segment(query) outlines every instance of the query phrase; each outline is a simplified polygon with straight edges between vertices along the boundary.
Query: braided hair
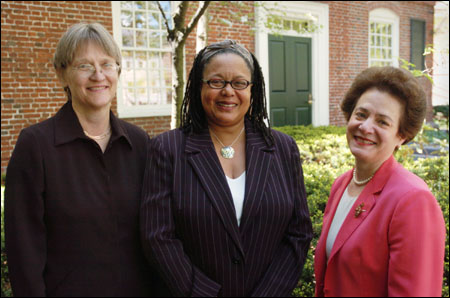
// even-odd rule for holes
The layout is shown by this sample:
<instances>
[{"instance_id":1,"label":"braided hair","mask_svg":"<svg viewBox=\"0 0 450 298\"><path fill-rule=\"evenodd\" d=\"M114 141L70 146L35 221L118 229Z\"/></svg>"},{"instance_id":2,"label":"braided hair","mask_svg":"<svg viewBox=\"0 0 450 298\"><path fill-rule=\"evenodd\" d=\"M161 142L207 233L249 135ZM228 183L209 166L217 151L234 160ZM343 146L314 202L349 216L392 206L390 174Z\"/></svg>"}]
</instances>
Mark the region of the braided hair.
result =
<instances>
[{"instance_id":1,"label":"braided hair","mask_svg":"<svg viewBox=\"0 0 450 298\"><path fill-rule=\"evenodd\" d=\"M214 52L211 54L211 48L218 44L229 42L236 46L235 41L225 41L225 42L213 44L201 50L196 56L188 78L185 94L182 104L180 129L189 134L197 133L208 127L207 119L202 104L201 97L201 93L203 74L204 69L213 56L226 53L232 53L241 56L247 64L252 73L252 83L251 90L250 107L246 114L247 119L249 119L253 125L254 129L261 132L268 146L274 146L274 139L270 127L270 122L268 118L265 91L264 79L261 68L255 56L247 51L249 57L245 57L241 51L235 50L233 46L227 47L214 48ZM251 57L252 61L248 61ZM268 125L264 122L267 121Z\"/></svg>"}]
</instances>

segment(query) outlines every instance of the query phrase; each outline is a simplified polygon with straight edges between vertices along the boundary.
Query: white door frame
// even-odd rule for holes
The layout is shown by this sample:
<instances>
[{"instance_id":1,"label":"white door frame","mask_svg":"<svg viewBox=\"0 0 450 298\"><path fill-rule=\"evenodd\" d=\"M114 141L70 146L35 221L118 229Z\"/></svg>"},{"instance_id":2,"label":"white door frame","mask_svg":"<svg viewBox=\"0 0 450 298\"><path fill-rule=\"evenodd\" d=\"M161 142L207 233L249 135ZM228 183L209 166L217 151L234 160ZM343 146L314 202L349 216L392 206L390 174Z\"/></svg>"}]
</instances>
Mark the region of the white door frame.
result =
<instances>
[{"instance_id":1,"label":"white door frame","mask_svg":"<svg viewBox=\"0 0 450 298\"><path fill-rule=\"evenodd\" d=\"M312 109L312 122L313 126L329 125L329 12L328 5L309 1L285 1L281 2L269 1L263 1L256 6L256 21L255 54L259 61L266 81L266 92L268 109L270 112L270 97L268 35L274 33L264 25L267 16L266 9L270 9L271 12L289 20L300 20L313 19L320 29L315 32L306 34L302 34L292 30L286 31L277 31L277 33L282 35L311 38L312 91L313 100ZM277 11L283 11L283 13L277 13Z\"/></svg>"}]
</instances>

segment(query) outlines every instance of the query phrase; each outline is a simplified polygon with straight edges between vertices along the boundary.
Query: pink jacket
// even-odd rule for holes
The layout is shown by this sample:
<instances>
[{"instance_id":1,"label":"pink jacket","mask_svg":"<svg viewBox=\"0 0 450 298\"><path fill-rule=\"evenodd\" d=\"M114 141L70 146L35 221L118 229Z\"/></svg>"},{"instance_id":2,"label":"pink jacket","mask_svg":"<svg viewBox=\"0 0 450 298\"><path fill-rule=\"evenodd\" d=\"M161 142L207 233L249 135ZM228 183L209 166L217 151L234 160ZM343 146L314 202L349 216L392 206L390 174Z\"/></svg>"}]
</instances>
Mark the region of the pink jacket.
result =
<instances>
[{"instance_id":1,"label":"pink jacket","mask_svg":"<svg viewBox=\"0 0 450 298\"><path fill-rule=\"evenodd\" d=\"M441 209L424 181L405 169L391 156L380 168L359 196L343 224L337 236L328 261L326 255L326 239L337 207L344 191L352 178L352 171L348 171L337 179L333 184L325 211L322 232L315 253L316 296L441 296L445 246L445 225ZM358 216L358 206L361 211Z\"/></svg>"}]
</instances>

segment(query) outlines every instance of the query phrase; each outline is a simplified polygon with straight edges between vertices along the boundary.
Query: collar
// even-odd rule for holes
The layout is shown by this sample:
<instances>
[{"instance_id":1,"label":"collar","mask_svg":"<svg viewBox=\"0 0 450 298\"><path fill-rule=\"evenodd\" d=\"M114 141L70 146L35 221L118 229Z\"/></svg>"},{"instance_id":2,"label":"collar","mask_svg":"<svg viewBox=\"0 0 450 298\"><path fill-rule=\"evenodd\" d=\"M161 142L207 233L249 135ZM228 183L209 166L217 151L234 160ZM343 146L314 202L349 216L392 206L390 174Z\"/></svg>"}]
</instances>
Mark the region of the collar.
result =
<instances>
[{"instance_id":1,"label":"collar","mask_svg":"<svg viewBox=\"0 0 450 298\"><path fill-rule=\"evenodd\" d=\"M53 118L54 120L54 135L55 137L54 142L55 146L62 145L73 141L77 139L84 139L91 140L84 133L80 123L72 106L72 103L69 99L63 106L56 114ZM132 150L133 146L129 136L127 132L116 116L110 111L110 122L112 131L111 142L115 142L117 140L122 138L126 140Z\"/></svg>"},{"instance_id":2,"label":"collar","mask_svg":"<svg viewBox=\"0 0 450 298\"><path fill-rule=\"evenodd\" d=\"M367 185L368 190L367 188L368 193L372 193L374 194L379 192L383 189L391 175L393 171L397 166L398 164L393 155L391 155L381 166L377 171L374 176L371 180ZM352 178L352 175L353 171L354 170L350 171L350 178Z\"/></svg>"},{"instance_id":3,"label":"collar","mask_svg":"<svg viewBox=\"0 0 450 298\"><path fill-rule=\"evenodd\" d=\"M186 143L185 152L189 153L193 153L202 151L209 148L214 148L214 146L208 128L204 128L198 133L194 133L187 136ZM264 138L260 131L256 129L251 121L247 118L246 116L244 120L245 126L246 140L246 144L247 150L252 147L256 149L269 152L274 151L274 146L269 147L266 143Z\"/></svg>"}]
</instances>

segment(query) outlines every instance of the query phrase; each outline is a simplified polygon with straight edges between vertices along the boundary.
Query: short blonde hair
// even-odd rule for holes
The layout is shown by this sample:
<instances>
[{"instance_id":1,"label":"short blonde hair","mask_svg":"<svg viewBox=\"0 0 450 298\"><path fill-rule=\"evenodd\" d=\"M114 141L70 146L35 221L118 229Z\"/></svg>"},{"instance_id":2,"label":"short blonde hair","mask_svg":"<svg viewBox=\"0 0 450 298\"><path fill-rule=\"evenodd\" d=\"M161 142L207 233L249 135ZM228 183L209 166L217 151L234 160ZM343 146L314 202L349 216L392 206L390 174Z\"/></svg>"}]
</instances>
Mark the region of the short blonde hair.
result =
<instances>
[{"instance_id":1,"label":"short blonde hair","mask_svg":"<svg viewBox=\"0 0 450 298\"><path fill-rule=\"evenodd\" d=\"M57 71L65 68L72 63L75 54L79 47L90 41L94 42L102 48L106 54L114 58L119 67L119 75L120 73L122 56L119 48L111 35L101 24L95 23L88 24L84 23L78 23L69 28L59 41L54 55L53 64Z\"/></svg>"}]
</instances>

